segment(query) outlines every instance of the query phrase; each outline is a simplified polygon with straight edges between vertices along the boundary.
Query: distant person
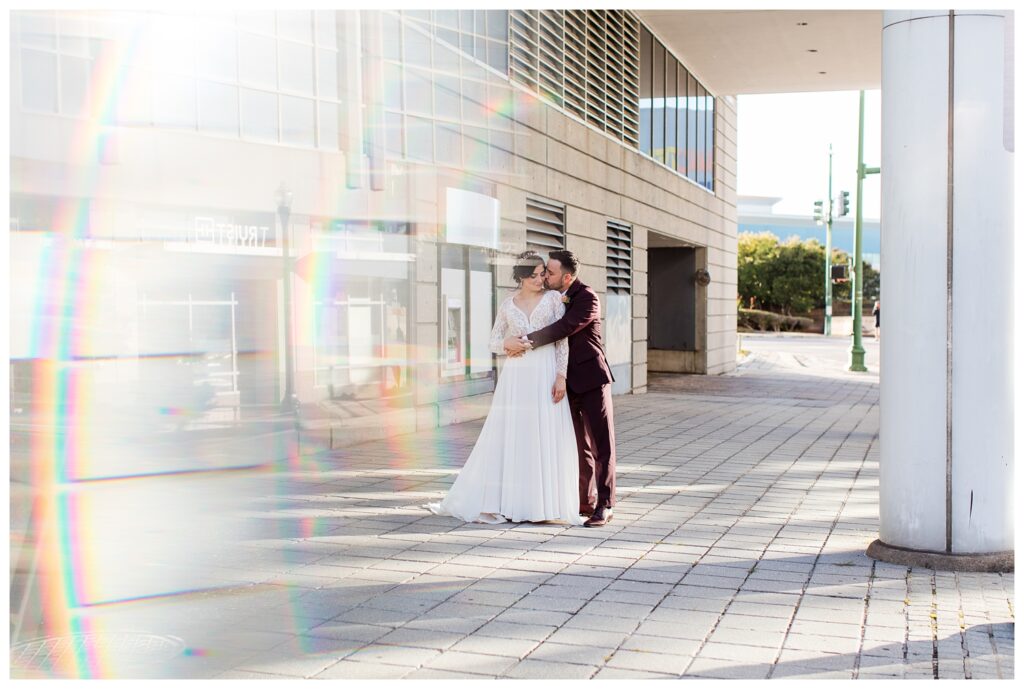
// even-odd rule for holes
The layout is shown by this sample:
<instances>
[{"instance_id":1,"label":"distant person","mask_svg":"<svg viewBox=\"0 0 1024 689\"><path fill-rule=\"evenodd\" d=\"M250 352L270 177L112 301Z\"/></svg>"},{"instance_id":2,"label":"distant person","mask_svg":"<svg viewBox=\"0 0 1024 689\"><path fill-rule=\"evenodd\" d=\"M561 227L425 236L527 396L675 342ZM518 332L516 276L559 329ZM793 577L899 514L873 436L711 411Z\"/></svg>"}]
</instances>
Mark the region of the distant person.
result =
<instances>
[{"instance_id":1,"label":"distant person","mask_svg":"<svg viewBox=\"0 0 1024 689\"><path fill-rule=\"evenodd\" d=\"M872 313L875 319L874 336L876 340L880 340L880 315L881 311L880 306L880 300L876 300L873 306Z\"/></svg>"}]
</instances>

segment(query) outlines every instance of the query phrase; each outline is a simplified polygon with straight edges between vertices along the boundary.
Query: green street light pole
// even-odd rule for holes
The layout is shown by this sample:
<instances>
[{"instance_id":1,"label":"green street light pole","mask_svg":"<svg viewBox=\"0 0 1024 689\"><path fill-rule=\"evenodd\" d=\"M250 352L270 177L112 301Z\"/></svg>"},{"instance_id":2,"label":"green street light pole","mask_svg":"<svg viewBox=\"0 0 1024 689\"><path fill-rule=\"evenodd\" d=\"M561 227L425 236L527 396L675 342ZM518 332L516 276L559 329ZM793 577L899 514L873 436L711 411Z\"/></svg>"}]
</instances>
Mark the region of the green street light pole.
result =
<instances>
[{"instance_id":1,"label":"green street light pole","mask_svg":"<svg viewBox=\"0 0 1024 689\"><path fill-rule=\"evenodd\" d=\"M864 361L865 351L862 344L862 334L863 284L862 231L863 181L867 174L879 174L880 168L866 168L864 164L864 127L865 93L862 89L859 99L858 165L857 170L857 191L855 219L854 266L852 277L851 292L853 316L853 344L851 350L851 358L850 371L863 372L867 371Z\"/></svg>"},{"instance_id":2,"label":"green street light pole","mask_svg":"<svg viewBox=\"0 0 1024 689\"><path fill-rule=\"evenodd\" d=\"M824 324L824 335L831 336L832 302L831 252L832 248L832 226L833 220L832 205L832 145L829 144L828 191L829 207L826 219L825 269L825 301Z\"/></svg>"}]
</instances>

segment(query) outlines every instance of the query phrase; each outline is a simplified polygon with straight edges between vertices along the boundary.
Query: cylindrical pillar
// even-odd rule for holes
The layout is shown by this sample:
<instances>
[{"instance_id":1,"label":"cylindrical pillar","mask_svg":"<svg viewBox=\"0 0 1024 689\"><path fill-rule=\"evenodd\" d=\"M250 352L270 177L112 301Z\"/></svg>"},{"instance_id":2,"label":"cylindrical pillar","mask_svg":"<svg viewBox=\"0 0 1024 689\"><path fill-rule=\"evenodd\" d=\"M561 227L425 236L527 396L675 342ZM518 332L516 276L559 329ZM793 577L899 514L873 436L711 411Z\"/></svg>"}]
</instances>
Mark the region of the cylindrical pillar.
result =
<instances>
[{"instance_id":1,"label":"cylindrical pillar","mask_svg":"<svg viewBox=\"0 0 1024 689\"><path fill-rule=\"evenodd\" d=\"M1004 12L885 11L883 27L882 84L882 253L888 266L882 282L886 335L881 342L880 536L867 553L883 560L943 569L1010 570L1013 565L1013 177L1012 19Z\"/></svg>"}]
</instances>

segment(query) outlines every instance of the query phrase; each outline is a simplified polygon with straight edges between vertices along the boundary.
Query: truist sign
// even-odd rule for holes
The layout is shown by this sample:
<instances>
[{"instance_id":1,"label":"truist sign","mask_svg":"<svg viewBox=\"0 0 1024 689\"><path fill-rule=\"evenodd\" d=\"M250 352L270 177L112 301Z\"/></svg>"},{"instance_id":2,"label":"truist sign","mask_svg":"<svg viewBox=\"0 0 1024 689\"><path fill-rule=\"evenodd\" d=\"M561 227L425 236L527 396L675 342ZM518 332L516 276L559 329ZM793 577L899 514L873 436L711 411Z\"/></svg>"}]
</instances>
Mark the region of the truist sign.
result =
<instances>
[{"instance_id":1,"label":"truist sign","mask_svg":"<svg viewBox=\"0 0 1024 689\"><path fill-rule=\"evenodd\" d=\"M272 226L258 223L236 222L234 218L226 219L207 216L195 216L190 240L198 244L214 244L220 246L255 248L263 248L274 245L274 234Z\"/></svg>"}]
</instances>

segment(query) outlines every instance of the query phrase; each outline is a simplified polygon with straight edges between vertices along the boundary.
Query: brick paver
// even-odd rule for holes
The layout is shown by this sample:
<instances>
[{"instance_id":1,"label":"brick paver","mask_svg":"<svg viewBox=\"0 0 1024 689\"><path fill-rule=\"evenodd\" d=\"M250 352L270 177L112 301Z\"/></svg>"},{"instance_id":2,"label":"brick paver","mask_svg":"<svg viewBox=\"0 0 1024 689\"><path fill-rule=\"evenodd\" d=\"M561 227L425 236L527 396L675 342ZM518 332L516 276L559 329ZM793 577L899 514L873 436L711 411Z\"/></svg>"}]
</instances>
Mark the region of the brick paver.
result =
<instances>
[{"instance_id":1,"label":"brick paver","mask_svg":"<svg viewBox=\"0 0 1024 689\"><path fill-rule=\"evenodd\" d=\"M261 535L227 552L217 571L226 583L221 591L95 612L95 619L109 629L141 627L177 636L207 651L134 672L141 676L248 678L759 678L1013 678L1013 575L935 572L872 561L863 552L878 530L878 375L845 373L823 360L753 355L733 377L654 376L647 395L617 397L618 501L613 522L600 530L549 524L470 525L430 514L420 506L443 495L472 446L482 422L472 422L308 458L260 480L265 497L247 513L262 524Z\"/></svg>"}]
</instances>

